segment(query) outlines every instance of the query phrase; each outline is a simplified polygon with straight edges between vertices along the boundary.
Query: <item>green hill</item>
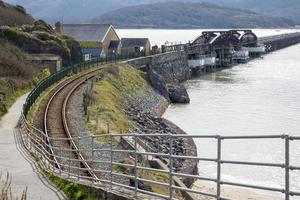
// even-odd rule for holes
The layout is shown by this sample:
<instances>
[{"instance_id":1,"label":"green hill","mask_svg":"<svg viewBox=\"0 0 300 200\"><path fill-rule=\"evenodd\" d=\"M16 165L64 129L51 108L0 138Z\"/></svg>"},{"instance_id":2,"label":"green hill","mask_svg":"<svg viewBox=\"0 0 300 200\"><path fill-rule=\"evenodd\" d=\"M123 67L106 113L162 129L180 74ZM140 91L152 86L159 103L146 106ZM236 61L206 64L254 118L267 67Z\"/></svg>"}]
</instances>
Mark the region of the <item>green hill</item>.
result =
<instances>
[{"instance_id":1,"label":"green hill","mask_svg":"<svg viewBox=\"0 0 300 200\"><path fill-rule=\"evenodd\" d=\"M288 27L295 25L293 21L284 18L272 17L256 13L252 11L222 6L206 3L192 3L170 2L159 3L144 5L134 6L123 8L103 14L103 15L94 19L93 22L104 23L111 23L118 27L126 28L130 27L131 28L265 28Z\"/></svg>"},{"instance_id":2,"label":"green hill","mask_svg":"<svg viewBox=\"0 0 300 200\"><path fill-rule=\"evenodd\" d=\"M0 30L0 118L12 104L16 98L28 90L43 77L43 73L31 62L30 53L49 53L59 55L62 57L64 65L80 62L82 57L79 43L69 37L56 33L50 25L41 20L34 21L34 20L30 15L26 14L25 10L19 6L16 7L0 1L0 19L1 23Z\"/></svg>"},{"instance_id":3,"label":"green hill","mask_svg":"<svg viewBox=\"0 0 300 200\"><path fill-rule=\"evenodd\" d=\"M285 17L294 20L298 24L300 24L300 0L186 0L182 1L178 0L90 0L86 1L80 0L62 0L58 1L30 0L6 0L7 2L15 4L20 4L26 7L34 17L44 19L51 23L64 19L65 22L79 23L80 22L90 22L91 19L110 11L125 7L137 5L171 1L184 2L192 2L196 3L207 2L219 5L245 9L254 11L261 14L277 17Z\"/></svg>"}]
</instances>

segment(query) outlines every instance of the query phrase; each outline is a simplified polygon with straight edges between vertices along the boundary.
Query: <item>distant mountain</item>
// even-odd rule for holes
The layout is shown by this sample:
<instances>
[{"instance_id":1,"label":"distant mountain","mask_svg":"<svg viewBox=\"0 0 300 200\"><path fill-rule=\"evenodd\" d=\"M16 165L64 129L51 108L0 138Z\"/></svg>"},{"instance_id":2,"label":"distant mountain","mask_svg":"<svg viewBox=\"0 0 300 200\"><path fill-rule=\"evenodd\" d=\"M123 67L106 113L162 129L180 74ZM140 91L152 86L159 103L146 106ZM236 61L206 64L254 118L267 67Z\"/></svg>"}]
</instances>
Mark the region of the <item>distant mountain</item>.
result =
<instances>
[{"instance_id":1,"label":"distant mountain","mask_svg":"<svg viewBox=\"0 0 300 200\"><path fill-rule=\"evenodd\" d=\"M264 27L264 28L287 27L294 26L294 22L285 18L271 17L255 13L256 12L251 11L227 7L206 3L190 3L168 2L163 3L159 3L127 7L106 13L101 16L94 19L93 22L104 23L112 23L114 26L124 28L259 28Z\"/></svg>"},{"instance_id":2,"label":"distant mountain","mask_svg":"<svg viewBox=\"0 0 300 200\"><path fill-rule=\"evenodd\" d=\"M209 2L217 3L221 5L225 5L240 8L247 9L260 13L272 16L288 18L293 20L298 24L300 24L300 0L210 0ZM189 0L198 2L201 1L206 1L204 0Z\"/></svg>"},{"instance_id":3,"label":"distant mountain","mask_svg":"<svg viewBox=\"0 0 300 200\"><path fill-rule=\"evenodd\" d=\"M51 23L54 23L59 20L63 20L65 22L70 22L74 23L83 22L88 22L93 18L102 14L109 11L128 6L154 2L161 0L4 0L10 3L23 5L35 18L46 20Z\"/></svg>"},{"instance_id":4,"label":"distant mountain","mask_svg":"<svg viewBox=\"0 0 300 200\"><path fill-rule=\"evenodd\" d=\"M110 11L129 6L161 2L173 1L182 2L206 2L238 8L247 9L263 14L278 17L283 17L292 19L298 24L300 24L300 0L183 0L119 0L50 0L5 0L8 2L22 5L36 18L40 18L52 23L58 20L63 20L66 22L89 22L91 19Z\"/></svg>"},{"instance_id":5,"label":"distant mountain","mask_svg":"<svg viewBox=\"0 0 300 200\"><path fill-rule=\"evenodd\" d=\"M21 6L13 6L4 2L0 0L0 26L10 26L27 24L31 24L35 21L34 20L29 14L27 14L25 9Z\"/></svg>"}]
</instances>

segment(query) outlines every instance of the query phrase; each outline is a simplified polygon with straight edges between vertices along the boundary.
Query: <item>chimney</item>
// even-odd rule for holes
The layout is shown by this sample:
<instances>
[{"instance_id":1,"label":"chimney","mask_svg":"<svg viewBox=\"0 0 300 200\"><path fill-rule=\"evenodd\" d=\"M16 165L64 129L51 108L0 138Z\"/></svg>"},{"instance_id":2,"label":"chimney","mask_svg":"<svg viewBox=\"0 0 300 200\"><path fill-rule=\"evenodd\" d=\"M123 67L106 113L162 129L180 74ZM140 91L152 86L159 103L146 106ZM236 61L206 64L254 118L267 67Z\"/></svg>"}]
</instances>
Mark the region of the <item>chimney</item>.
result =
<instances>
[{"instance_id":1,"label":"chimney","mask_svg":"<svg viewBox=\"0 0 300 200\"><path fill-rule=\"evenodd\" d=\"M63 24L59 21L55 23L55 31L58 33L62 33L63 28Z\"/></svg>"}]
</instances>

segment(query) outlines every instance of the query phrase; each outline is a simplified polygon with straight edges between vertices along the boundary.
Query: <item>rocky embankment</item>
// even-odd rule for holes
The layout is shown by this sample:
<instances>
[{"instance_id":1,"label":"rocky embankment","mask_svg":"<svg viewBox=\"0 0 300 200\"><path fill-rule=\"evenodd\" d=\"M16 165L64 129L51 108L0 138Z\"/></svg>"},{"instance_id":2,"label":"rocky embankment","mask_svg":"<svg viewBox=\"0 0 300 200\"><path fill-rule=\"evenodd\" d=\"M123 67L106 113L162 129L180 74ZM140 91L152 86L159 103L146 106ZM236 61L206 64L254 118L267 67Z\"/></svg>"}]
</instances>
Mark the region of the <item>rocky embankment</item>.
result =
<instances>
[{"instance_id":1,"label":"rocky embankment","mask_svg":"<svg viewBox=\"0 0 300 200\"><path fill-rule=\"evenodd\" d=\"M160 103L165 106L165 102L161 101L156 101L160 99L154 90L154 93L137 98L130 109L127 110L127 114L130 119L134 125L136 131L143 134L153 134L153 136L144 138L146 145L145 149L151 152L169 154L170 150L169 136L155 136L155 134L175 134L179 135L186 134L185 132L173 123L159 116L163 111L161 107L159 110L153 109L155 107ZM173 140L173 147L172 145L174 155L191 156L197 156L197 149L195 144L192 139L177 138ZM173 160L173 166L176 171L182 173L198 175L198 166L196 161L190 160L178 159ZM187 186L191 186L194 180L186 178L182 180ZM167 158L160 158L165 164L169 166L169 162Z\"/></svg>"},{"instance_id":2,"label":"rocky embankment","mask_svg":"<svg viewBox=\"0 0 300 200\"><path fill-rule=\"evenodd\" d=\"M152 152L169 154L170 150L169 137L155 137L155 134L170 134L181 135L186 134L185 132L173 123L161 117L170 103L189 103L189 97L185 88L181 83L175 82L167 84L163 77L157 73L154 69L150 68L147 74L149 86L153 86L146 92L139 96L135 96L131 101L131 105L127 110L126 114L132 122L136 130L133 130L145 134L153 134L153 137L149 137L145 138L146 146ZM172 145L174 155L191 156L197 156L197 149L193 139L183 138L175 138ZM191 174L198 174L198 162L193 160L178 159L173 162L173 166L177 172ZM183 181L187 186L191 186L194 180L188 178L184 178ZM169 161L165 157L160 159L168 166Z\"/></svg>"},{"instance_id":3,"label":"rocky embankment","mask_svg":"<svg viewBox=\"0 0 300 200\"><path fill-rule=\"evenodd\" d=\"M133 132L148 134L153 134L153 136L144 138L141 145L146 151L153 152L158 152L168 154L170 151L169 137L154 136L157 134L187 134L171 122L161 117L171 102L170 99L173 98L170 91L175 92L169 89L163 77L150 69L148 73L142 72L129 65L119 64L108 66L103 72L102 78L93 85L92 94L94 101L88 108L88 117L89 121L86 125L89 132L99 134L105 132L106 125L109 124L110 132L114 132L119 133L119 131L132 133ZM197 149L193 140L185 138L178 138L173 140L173 144L172 149L175 155L192 156L197 156ZM177 172L191 174L198 174L198 162L194 160L176 159L173 166ZM188 178L181 180L189 187L195 180ZM152 86L150 79L153 72L157 76L151 79L161 87ZM178 86L184 91L182 95L175 94L183 98L188 98L186 91L182 86ZM169 161L165 158L160 158L163 163L168 166ZM177 87L179 83L175 83L173 87ZM159 83L156 78L160 79Z\"/></svg>"}]
</instances>

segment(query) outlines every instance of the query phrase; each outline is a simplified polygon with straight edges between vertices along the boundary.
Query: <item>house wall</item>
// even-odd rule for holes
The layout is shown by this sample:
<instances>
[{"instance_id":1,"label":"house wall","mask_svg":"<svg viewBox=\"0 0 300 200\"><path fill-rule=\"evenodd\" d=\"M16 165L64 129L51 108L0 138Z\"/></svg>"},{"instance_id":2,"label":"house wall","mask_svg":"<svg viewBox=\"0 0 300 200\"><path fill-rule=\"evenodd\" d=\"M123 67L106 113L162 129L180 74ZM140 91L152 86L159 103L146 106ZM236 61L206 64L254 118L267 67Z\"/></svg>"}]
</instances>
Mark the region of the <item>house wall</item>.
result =
<instances>
[{"instance_id":1,"label":"house wall","mask_svg":"<svg viewBox=\"0 0 300 200\"><path fill-rule=\"evenodd\" d=\"M122 47L121 50L121 54L124 55L134 54L135 52L135 47Z\"/></svg>"},{"instance_id":2,"label":"house wall","mask_svg":"<svg viewBox=\"0 0 300 200\"><path fill-rule=\"evenodd\" d=\"M104 52L107 55L109 55L109 48L108 50L111 41L120 41L120 39L112 27L111 27L108 32L101 45L102 45Z\"/></svg>"},{"instance_id":3,"label":"house wall","mask_svg":"<svg viewBox=\"0 0 300 200\"><path fill-rule=\"evenodd\" d=\"M85 54L91 54L92 57L99 57L101 55L102 49L100 48L82 48L82 52L83 56Z\"/></svg>"},{"instance_id":4,"label":"house wall","mask_svg":"<svg viewBox=\"0 0 300 200\"><path fill-rule=\"evenodd\" d=\"M136 53L135 48L140 48L140 51L143 48L144 52L145 57L146 56L149 56L151 52L151 45L149 41L148 41L144 47L139 47L140 46L136 47L121 47L121 53L126 55L128 54L132 54Z\"/></svg>"},{"instance_id":5,"label":"house wall","mask_svg":"<svg viewBox=\"0 0 300 200\"><path fill-rule=\"evenodd\" d=\"M146 57L147 56L151 55L150 54L151 49L151 45L149 41L148 41L145 47L144 48Z\"/></svg>"}]
</instances>

